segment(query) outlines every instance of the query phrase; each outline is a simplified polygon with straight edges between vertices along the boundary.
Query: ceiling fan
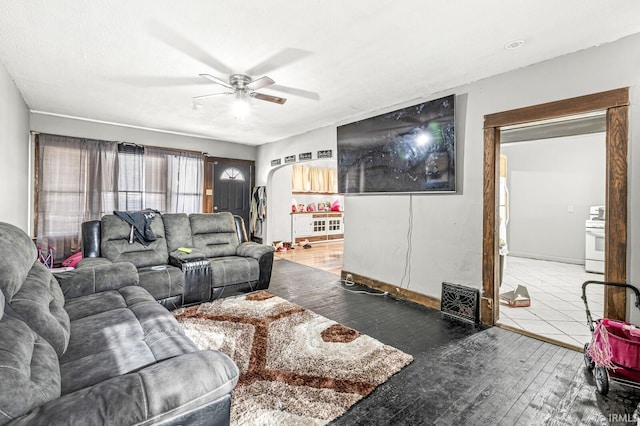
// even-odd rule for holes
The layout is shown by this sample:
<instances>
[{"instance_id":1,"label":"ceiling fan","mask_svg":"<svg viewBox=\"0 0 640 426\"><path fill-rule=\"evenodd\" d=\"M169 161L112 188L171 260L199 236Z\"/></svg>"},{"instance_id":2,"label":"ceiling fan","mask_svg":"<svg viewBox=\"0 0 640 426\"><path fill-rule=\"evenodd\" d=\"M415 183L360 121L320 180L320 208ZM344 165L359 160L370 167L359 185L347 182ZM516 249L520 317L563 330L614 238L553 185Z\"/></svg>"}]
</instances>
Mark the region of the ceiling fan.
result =
<instances>
[{"instance_id":1,"label":"ceiling fan","mask_svg":"<svg viewBox=\"0 0 640 426\"><path fill-rule=\"evenodd\" d=\"M250 97L261 100L280 104L284 104L288 99L257 92L260 89L275 84L275 81L266 76L253 80L248 75L240 74L235 74L231 75L228 82L209 74L198 74L202 77L214 83L229 89L229 91L193 97L193 101L201 100L220 95L236 95L237 99L242 100L246 100Z\"/></svg>"}]
</instances>

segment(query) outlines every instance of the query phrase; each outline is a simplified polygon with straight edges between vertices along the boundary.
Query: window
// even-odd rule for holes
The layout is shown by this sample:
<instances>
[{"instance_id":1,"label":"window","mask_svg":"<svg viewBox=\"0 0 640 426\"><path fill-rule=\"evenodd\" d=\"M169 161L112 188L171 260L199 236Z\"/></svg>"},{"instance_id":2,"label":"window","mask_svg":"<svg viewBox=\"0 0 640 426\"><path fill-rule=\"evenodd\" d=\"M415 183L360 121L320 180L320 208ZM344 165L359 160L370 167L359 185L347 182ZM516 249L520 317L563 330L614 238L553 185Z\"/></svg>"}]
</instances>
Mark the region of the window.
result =
<instances>
[{"instance_id":1,"label":"window","mask_svg":"<svg viewBox=\"0 0 640 426\"><path fill-rule=\"evenodd\" d=\"M144 164L143 160L144 150L141 146L126 144L118 144L118 166L117 170L118 182L118 206L117 210L134 211L142 210L144 205L144 178L143 174L144 168Z\"/></svg>"},{"instance_id":2,"label":"window","mask_svg":"<svg viewBox=\"0 0 640 426\"><path fill-rule=\"evenodd\" d=\"M187 152L106 141L41 134L36 139L38 166L36 181L36 241L44 247L53 244L55 263L81 249L80 234L82 222L98 219L117 210L134 211L149 208L165 213L174 212L194 213L202 211L202 195L204 158L201 153Z\"/></svg>"},{"instance_id":3,"label":"window","mask_svg":"<svg viewBox=\"0 0 640 426\"><path fill-rule=\"evenodd\" d=\"M167 211L176 212L193 213L202 212L204 176L204 159L202 154L196 153L182 153L178 154L174 152L167 156L168 183L167 196Z\"/></svg>"},{"instance_id":4,"label":"window","mask_svg":"<svg viewBox=\"0 0 640 426\"><path fill-rule=\"evenodd\" d=\"M221 173L220 181L221 180L231 180L244 182L245 178L242 172L238 169L234 167L230 167L226 169Z\"/></svg>"},{"instance_id":5,"label":"window","mask_svg":"<svg viewBox=\"0 0 640 426\"><path fill-rule=\"evenodd\" d=\"M167 212L171 210L167 208L167 187L169 178L167 171L167 156L164 149L146 147L144 155L144 178L145 182L144 187L145 203L145 207L157 210L163 212Z\"/></svg>"}]
</instances>

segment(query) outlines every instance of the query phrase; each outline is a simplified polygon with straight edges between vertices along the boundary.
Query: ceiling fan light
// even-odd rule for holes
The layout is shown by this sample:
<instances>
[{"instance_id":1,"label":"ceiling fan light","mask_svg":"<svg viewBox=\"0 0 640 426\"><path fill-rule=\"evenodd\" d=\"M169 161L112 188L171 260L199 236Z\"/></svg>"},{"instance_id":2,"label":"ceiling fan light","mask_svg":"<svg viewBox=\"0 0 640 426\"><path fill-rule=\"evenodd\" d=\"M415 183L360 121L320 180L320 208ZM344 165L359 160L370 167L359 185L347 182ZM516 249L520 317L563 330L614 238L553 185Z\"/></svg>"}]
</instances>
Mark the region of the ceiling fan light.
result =
<instances>
[{"instance_id":1,"label":"ceiling fan light","mask_svg":"<svg viewBox=\"0 0 640 426\"><path fill-rule=\"evenodd\" d=\"M238 119L242 119L246 118L249 114L250 107L247 99L241 96L237 96L235 100L232 105L232 111L234 118Z\"/></svg>"}]
</instances>

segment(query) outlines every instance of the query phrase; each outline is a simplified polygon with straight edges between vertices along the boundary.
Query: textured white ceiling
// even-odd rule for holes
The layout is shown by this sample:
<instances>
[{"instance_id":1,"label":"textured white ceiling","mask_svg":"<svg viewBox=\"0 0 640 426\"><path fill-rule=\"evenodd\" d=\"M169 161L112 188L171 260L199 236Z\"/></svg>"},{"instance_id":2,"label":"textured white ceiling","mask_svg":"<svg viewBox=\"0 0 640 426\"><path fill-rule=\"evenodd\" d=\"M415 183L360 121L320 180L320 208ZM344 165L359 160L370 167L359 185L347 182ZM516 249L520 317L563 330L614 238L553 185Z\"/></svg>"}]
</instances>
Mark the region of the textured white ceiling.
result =
<instances>
[{"instance_id":1,"label":"textured white ceiling","mask_svg":"<svg viewBox=\"0 0 640 426\"><path fill-rule=\"evenodd\" d=\"M640 2L636 0L487 0L483 1L455 0L363 0L335 1L247 0L240 2L210 0L172 1L1 0L0 7L0 57L31 110L189 134L254 145L276 140L337 122L343 122L392 105L424 97L449 88L607 42L640 32ZM226 80L231 73L249 73L254 79L266 74L277 83L259 92L289 98L284 106L252 99L250 116L240 121L230 113L232 96L218 96L201 101L198 108L194 108L192 97L221 91L219 87L198 76L204 72ZM505 43L520 38L526 43L518 50L504 50Z\"/></svg>"}]
</instances>

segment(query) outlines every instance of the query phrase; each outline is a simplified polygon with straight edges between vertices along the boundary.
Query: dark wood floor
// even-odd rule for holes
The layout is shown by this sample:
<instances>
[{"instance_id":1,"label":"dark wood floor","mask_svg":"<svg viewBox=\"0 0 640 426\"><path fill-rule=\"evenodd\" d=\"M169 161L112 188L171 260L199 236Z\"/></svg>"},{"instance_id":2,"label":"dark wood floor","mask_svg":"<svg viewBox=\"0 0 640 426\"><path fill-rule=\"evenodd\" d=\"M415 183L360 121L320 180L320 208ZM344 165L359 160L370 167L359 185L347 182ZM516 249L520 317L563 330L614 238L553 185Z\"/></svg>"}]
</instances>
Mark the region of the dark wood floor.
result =
<instances>
[{"instance_id":1,"label":"dark wood floor","mask_svg":"<svg viewBox=\"0 0 640 426\"><path fill-rule=\"evenodd\" d=\"M631 424L619 420L630 420L640 400L640 391L614 383L606 398L596 393L591 375L586 370L580 353L495 327L481 330L469 324L448 320L438 311L387 296L373 296L346 292L335 285L336 275L285 260L276 260L269 291L311 310L413 355L414 361L335 421L335 425L381 424L408 425L436 424L441 425L579 425Z\"/></svg>"}]
</instances>

